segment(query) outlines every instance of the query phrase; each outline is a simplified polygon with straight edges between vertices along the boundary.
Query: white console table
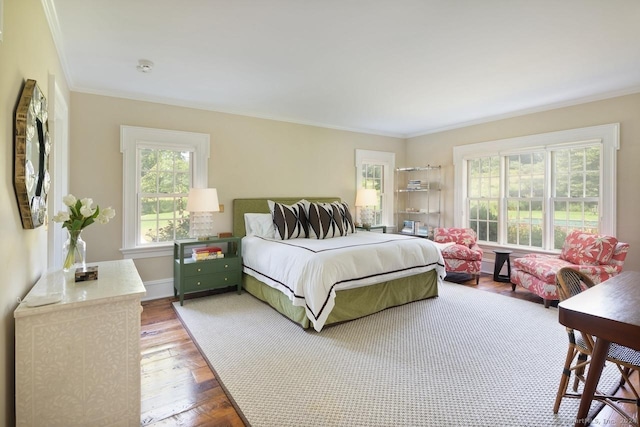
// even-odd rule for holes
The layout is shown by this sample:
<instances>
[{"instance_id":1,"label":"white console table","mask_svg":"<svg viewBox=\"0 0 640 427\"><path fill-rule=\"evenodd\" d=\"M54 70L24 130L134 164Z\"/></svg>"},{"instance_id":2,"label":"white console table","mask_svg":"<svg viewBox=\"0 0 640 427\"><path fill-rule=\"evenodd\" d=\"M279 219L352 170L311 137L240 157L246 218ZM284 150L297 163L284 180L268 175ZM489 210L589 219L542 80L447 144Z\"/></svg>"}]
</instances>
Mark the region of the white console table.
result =
<instances>
[{"instance_id":1,"label":"white console table","mask_svg":"<svg viewBox=\"0 0 640 427\"><path fill-rule=\"evenodd\" d=\"M140 330L141 298L146 292L132 259L94 263L98 266L98 280L74 282L74 273L58 271L44 275L31 290L14 312L15 328L16 417L18 426L140 426ZM28 307L29 298L60 293L61 302L35 307Z\"/></svg>"}]
</instances>

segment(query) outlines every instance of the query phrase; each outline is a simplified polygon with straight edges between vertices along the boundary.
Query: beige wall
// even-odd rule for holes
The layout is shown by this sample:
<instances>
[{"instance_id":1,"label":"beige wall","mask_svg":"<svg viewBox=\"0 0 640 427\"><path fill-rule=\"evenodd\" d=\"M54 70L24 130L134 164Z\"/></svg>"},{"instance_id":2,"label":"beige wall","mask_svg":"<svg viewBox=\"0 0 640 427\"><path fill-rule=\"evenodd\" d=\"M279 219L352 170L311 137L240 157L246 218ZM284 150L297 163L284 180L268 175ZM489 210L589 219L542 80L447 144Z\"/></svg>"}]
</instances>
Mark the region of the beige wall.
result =
<instances>
[{"instance_id":1,"label":"beige wall","mask_svg":"<svg viewBox=\"0 0 640 427\"><path fill-rule=\"evenodd\" d=\"M460 145L597 125L612 123L621 123L621 140L617 158L617 239L630 243L630 248L625 265L626 270L640 270L640 234L637 230L637 220L640 216L640 199L637 188L640 181L640 168L638 164L640 157L640 94L626 96L507 119L409 139L407 143L406 159L424 159L419 163L443 164L446 180L444 226L453 226L453 159L452 147Z\"/></svg>"},{"instance_id":2,"label":"beige wall","mask_svg":"<svg viewBox=\"0 0 640 427\"><path fill-rule=\"evenodd\" d=\"M452 147L456 145L615 122L621 122L621 149L618 155L618 237L632 244L626 269L640 269L640 239L636 230L635 218L640 216L640 199L635 193L640 174L637 162L640 157L640 94L596 102L419 137L407 140L306 126L206 111L85 94L73 93L67 101L70 106L70 189L75 195L91 197L101 206L112 205L119 215L108 225L94 225L85 231L89 262L120 258L122 219L122 156L119 149L119 128L122 124L209 133L211 137L210 186L215 186L226 209L219 217L219 231L231 230L231 200L239 197L309 195L337 195L352 203L355 196L354 149L359 148L395 152L398 166L407 166L406 158L420 164L442 164L445 168L445 187L450 190L453 185ZM0 224L0 255L3 260L0 293L1 324L0 331L0 425L14 425L14 329L13 312L17 298L23 297L46 269L47 241L46 226L31 231L22 229L13 187L13 114L22 83L27 78L36 79L44 93L49 93L49 76L54 75L67 99L69 95L44 14L39 0L4 0L4 39L0 44L0 144L4 153L3 184L0 188L0 210L3 220ZM144 281L164 279L172 275L170 258L135 261ZM453 192L447 191L445 201L446 212L452 212ZM451 214L444 216L445 225L452 225Z\"/></svg>"},{"instance_id":3,"label":"beige wall","mask_svg":"<svg viewBox=\"0 0 640 427\"><path fill-rule=\"evenodd\" d=\"M93 225L82 233L88 245L87 256L89 262L120 258L122 218L122 158L119 135L120 124L195 132L211 134L211 156L209 162L209 186L217 188L220 202L225 205L225 212L218 215L217 231L232 231L231 203L234 198L276 196L338 196L352 204L355 200L355 148L395 152L397 162L403 162L405 141L401 139L314 127L207 111L74 92L71 96L71 153L70 190L77 197L90 197L101 206L112 205L117 211L117 217L107 225ZM162 280L173 276L170 257L150 259L135 260L143 281Z\"/></svg>"},{"instance_id":4,"label":"beige wall","mask_svg":"<svg viewBox=\"0 0 640 427\"><path fill-rule=\"evenodd\" d=\"M3 179L0 188L0 253L2 277L0 284L0 425L14 425L14 327L13 312L17 305L17 298L24 296L47 268L47 230L46 225L32 230L23 230L13 187L13 145L14 113L23 83L26 79L35 79L45 95L49 93L49 74L54 75L68 103L68 90L41 4L39 0L4 0L4 33L0 48L0 140Z\"/></svg>"}]
</instances>

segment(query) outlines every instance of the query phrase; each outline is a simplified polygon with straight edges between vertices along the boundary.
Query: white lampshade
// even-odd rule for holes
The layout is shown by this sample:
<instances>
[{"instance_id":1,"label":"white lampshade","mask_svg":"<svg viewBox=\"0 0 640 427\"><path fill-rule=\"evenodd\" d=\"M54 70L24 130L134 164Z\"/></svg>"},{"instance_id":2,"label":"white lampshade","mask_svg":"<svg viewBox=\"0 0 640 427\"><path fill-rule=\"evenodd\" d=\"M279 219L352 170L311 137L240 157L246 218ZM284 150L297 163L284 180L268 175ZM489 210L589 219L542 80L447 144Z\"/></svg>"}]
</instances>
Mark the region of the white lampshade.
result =
<instances>
[{"instance_id":1,"label":"white lampshade","mask_svg":"<svg viewBox=\"0 0 640 427\"><path fill-rule=\"evenodd\" d=\"M361 188L357 190L355 206L365 207L366 206L373 206L377 205L378 201L377 192L375 189L367 189Z\"/></svg>"},{"instance_id":2,"label":"white lampshade","mask_svg":"<svg viewBox=\"0 0 640 427\"><path fill-rule=\"evenodd\" d=\"M214 236L213 219L213 212L219 212L219 202L216 188L192 188L189 192L186 210L190 212L190 235L195 238L202 239L206 239Z\"/></svg>"},{"instance_id":3,"label":"white lampshade","mask_svg":"<svg viewBox=\"0 0 640 427\"><path fill-rule=\"evenodd\" d=\"M186 210L190 212L219 212L219 203L217 189L213 188L191 188L189 192Z\"/></svg>"}]
</instances>

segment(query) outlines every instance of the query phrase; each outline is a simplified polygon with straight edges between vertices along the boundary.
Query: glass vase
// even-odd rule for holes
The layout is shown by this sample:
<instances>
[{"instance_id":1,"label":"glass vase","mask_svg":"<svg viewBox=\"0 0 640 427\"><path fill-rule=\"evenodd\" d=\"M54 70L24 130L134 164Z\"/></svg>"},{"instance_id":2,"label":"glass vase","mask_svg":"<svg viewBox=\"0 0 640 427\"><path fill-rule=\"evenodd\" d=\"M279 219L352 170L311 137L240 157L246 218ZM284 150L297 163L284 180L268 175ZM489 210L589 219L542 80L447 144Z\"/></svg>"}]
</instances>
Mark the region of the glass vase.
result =
<instances>
[{"instance_id":1,"label":"glass vase","mask_svg":"<svg viewBox=\"0 0 640 427\"><path fill-rule=\"evenodd\" d=\"M86 243L81 236L81 230L75 231L68 231L67 239L64 244L63 249L64 258L63 269L65 272L70 270L73 268L84 268L86 265Z\"/></svg>"}]
</instances>

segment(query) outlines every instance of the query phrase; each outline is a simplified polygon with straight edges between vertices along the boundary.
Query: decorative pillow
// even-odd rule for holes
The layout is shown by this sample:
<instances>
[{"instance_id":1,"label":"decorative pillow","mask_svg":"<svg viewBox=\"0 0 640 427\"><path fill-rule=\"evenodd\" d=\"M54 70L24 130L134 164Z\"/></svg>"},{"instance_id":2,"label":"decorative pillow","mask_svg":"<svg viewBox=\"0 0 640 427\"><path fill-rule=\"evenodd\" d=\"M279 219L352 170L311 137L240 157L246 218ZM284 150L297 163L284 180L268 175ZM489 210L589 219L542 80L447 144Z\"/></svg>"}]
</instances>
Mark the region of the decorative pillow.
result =
<instances>
[{"instance_id":1,"label":"decorative pillow","mask_svg":"<svg viewBox=\"0 0 640 427\"><path fill-rule=\"evenodd\" d=\"M475 233L472 229L468 228L435 228L434 231L434 241L440 243L454 242L456 244L463 245L469 247L473 246L477 239Z\"/></svg>"},{"instance_id":2,"label":"decorative pillow","mask_svg":"<svg viewBox=\"0 0 640 427\"><path fill-rule=\"evenodd\" d=\"M332 203L319 203L307 202L306 206L309 224L309 238L323 239L342 236L347 234L345 227L342 213L340 208L340 204L336 202Z\"/></svg>"},{"instance_id":3,"label":"decorative pillow","mask_svg":"<svg viewBox=\"0 0 640 427\"><path fill-rule=\"evenodd\" d=\"M345 232L345 236L347 234L355 233L355 227L353 219L349 209L348 203L344 202L333 202L332 205L337 205L341 215L344 228Z\"/></svg>"},{"instance_id":4,"label":"decorative pillow","mask_svg":"<svg viewBox=\"0 0 640 427\"><path fill-rule=\"evenodd\" d=\"M251 237L252 235L262 237L273 239L275 238L275 229L272 215L267 213L245 213L244 215L246 235Z\"/></svg>"},{"instance_id":5,"label":"decorative pillow","mask_svg":"<svg viewBox=\"0 0 640 427\"><path fill-rule=\"evenodd\" d=\"M615 248L618 242L615 237L609 236L586 233L579 230L575 230L568 235L564 243L560 258L577 265L595 265L608 264L611 259Z\"/></svg>"},{"instance_id":6,"label":"decorative pillow","mask_svg":"<svg viewBox=\"0 0 640 427\"><path fill-rule=\"evenodd\" d=\"M308 223L304 201L301 200L293 205L287 205L269 200L268 203L275 227L275 239L284 240L298 238L304 238L308 237Z\"/></svg>"}]
</instances>

